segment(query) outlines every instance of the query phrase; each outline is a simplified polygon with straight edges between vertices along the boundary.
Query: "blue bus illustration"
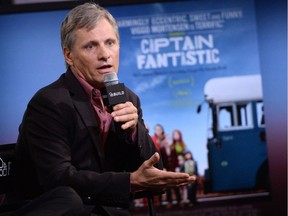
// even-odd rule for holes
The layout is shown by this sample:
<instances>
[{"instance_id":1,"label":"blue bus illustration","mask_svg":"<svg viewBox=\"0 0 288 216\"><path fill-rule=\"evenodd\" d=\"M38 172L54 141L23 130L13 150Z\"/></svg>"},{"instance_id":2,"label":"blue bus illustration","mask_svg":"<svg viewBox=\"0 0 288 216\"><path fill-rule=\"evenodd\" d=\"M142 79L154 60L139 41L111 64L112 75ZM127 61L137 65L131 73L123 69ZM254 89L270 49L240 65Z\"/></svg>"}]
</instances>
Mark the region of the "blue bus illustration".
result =
<instances>
[{"instance_id":1,"label":"blue bus illustration","mask_svg":"<svg viewBox=\"0 0 288 216\"><path fill-rule=\"evenodd\" d=\"M267 147L265 137L265 124L261 77L261 75L248 75L244 76L220 77L211 79L207 81L204 87L205 101L209 104L208 121L208 136L207 140L208 162L208 167L205 171L204 177L205 181L204 189L206 193L213 192L219 192L236 191L246 189L267 189L268 185L268 158Z\"/></svg>"}]
</instances>

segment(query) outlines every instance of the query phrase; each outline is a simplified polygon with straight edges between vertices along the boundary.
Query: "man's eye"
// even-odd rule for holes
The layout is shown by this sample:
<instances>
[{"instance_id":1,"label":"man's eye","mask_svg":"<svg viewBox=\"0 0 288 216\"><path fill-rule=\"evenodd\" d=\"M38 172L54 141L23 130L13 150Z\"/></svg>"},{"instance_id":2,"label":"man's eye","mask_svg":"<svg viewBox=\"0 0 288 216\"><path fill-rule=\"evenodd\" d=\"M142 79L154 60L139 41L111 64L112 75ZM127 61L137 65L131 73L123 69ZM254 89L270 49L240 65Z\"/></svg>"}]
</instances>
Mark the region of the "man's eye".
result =
<instances>
[{"instance_id":1,"label":"man's eye","mask_svg":"<svg viewBox=\"0 0 288 216\"><path fill-rule=\"evenodd\" d=\"M107 43L108 46L111 46L115 44L115 42L111 40L110 39Z\"/></svg>"},{"instance_id":2,"label":"man's eye","mask_svg":"<svg viewBox=\"0 0 288 216\"><path fill-rule=\"evenodd\" d=\"M84 47L87 49L91 49L95 46L93 44L89 44Z\"/></svg>"}]
</instances>

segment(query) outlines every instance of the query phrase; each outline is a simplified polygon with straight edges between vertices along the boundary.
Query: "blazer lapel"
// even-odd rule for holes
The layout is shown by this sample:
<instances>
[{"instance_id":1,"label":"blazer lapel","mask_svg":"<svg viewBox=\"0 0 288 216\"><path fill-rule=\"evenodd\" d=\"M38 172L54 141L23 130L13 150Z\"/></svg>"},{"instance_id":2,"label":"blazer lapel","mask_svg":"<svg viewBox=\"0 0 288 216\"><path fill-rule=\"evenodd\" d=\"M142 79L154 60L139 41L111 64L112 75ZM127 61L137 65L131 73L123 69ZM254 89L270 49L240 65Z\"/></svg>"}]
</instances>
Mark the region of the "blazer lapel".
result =
<instances>
[{"instance_id":1,"label":"blazer lapel","mask_svg":"<svg viewBox=\"0 0 288 216\"><path fill-rule=\"evenodd\" d=\"M97 117L90 103L87 99L87 96L82 87L76 78L69 69L68 69L65 75L66 75L68 88L71 93L71 97L76 109L79 114L79 115L86 126L89 132L91 139L100 159L100 166L103 170L104 166L104 152L102 147L100 144L99 129L98 124L96 118Z\"/></svg>"}]
</instances>

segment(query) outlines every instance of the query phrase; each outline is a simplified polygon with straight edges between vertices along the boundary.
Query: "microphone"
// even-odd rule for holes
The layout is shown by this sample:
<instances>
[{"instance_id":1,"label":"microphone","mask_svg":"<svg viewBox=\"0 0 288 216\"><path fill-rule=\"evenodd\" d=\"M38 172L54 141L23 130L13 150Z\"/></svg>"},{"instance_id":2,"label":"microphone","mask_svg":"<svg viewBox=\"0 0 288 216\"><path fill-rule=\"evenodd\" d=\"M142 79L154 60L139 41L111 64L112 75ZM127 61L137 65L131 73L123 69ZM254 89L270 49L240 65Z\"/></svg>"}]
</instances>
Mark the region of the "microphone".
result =
<instances>
[{"instance_id":1,"label":"microphone","mask_svg":"<svg viewBox=\"0 0 288 216\"><path fill-rule=\"evenodd\" d=\"M108 110L112 110L113 108L112 107L120 103L125 103L127 100L127 95L125 89L125 87L123 83L119 83L117 75L115 72L112 72L104 74L104 87L100 89L103 102L103 103L107 108L108 106ZM122 123L120 122L114 122L115 129L120 139L126 139L127 135L125 131L123 131L121 127Z\"/></svg>"},{"instance_id":2,"label":"microphone","mask_svg":"<svg viewBox=\"0 0 288 216\"><path fill-rule=\"evenodd\" d=\"M115 72L112 72L104 74L104 87L100 90L101 92L102 97L104 105L108 107L112 107L120 103L125 103L127 100L127 95L126 93L124 84L119 82L117 75Z\"/></svg>"}]
</instances>

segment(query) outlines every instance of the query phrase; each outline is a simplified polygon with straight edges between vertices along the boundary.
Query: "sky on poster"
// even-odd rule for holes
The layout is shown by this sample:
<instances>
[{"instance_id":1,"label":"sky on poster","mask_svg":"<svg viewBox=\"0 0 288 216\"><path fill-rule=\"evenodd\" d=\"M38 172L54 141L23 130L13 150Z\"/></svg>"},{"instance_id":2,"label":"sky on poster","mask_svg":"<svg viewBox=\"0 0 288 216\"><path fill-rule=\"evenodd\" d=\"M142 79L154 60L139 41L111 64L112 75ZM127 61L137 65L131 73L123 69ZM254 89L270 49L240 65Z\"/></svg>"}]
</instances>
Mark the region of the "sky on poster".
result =
<instances>
[{"instance_id":1,"label":"sky on poster","mask_svg":"<svg viewBox=\"0 0 288 216\"><path fill-rule=\"evenodd\" d=\"M208 167L206 143L208 130L208 106L204 105L200 114L196 112L197 106L204 101L204 85L210 78L260 73L258 54L256 25L253 1L234 1L228 0L212 1L177 2L129 6L125 6L109 9L116 18L119 25L121 44L121 65L119 71L119 80L123 82L140 96L146 123L150 129L150 135L154 134L154 126L158 123L163 125L166 133L171 137L173 129L180 129L183 134L184 140L198 162L200 174L204 174L204 170Z\"/></svg>"}]
</instances>

